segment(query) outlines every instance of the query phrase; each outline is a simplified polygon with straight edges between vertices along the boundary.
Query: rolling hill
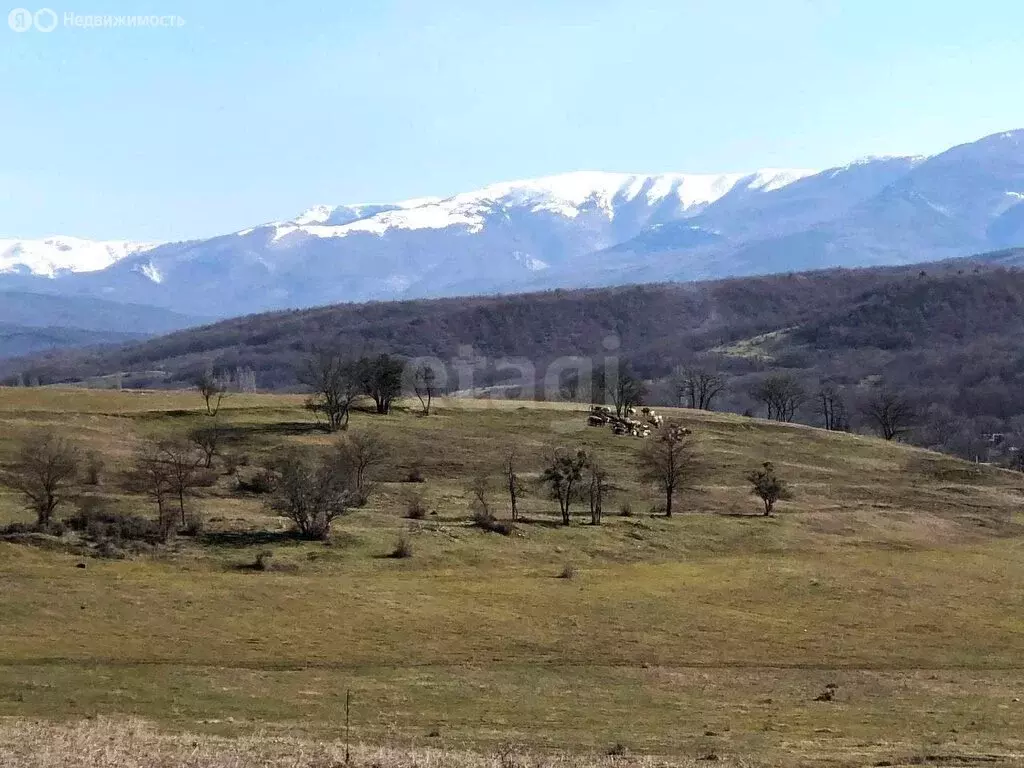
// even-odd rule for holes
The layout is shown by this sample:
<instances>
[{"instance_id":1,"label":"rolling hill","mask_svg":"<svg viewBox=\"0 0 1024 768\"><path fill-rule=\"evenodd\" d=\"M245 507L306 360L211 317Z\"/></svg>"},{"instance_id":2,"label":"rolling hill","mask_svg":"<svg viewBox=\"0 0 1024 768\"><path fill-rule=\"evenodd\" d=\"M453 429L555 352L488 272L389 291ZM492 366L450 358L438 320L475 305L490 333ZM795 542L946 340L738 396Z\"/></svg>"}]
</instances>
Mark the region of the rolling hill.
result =
<instances>
[{"instance_id":1,"label":"rolling hill","mask_svg":"<svg viewBox=\"0 0 1024 768\"><path fill-rule=\"evenodd\" d=\"M343 305L243 317L116 348L61 352L0 363L0 375L10 381L75 382L122 373L128 386L185 387L210 366L219 371L253 370L260 389L298 389L296 372L314 349L332 349L351 357L387 352L409 358L433 356L447 372L447 388L479 394L510 384L524 385L540 397L560 399L559 382L544 381L550 365L581 357L600 367L609 356L625 359L649 382L648 399L656 403L677 403L669 377L675 366L697 364L717 370L729 379L716 407L740 413L760 411L751 391L766 375L782 373L797 378L807 395L795 418L810 424L822 423L815 394L824 385L841 393L855 429L871 429L860 408L879 389L893 390L913 402L916 418L911 441L974 459L1008 462L1024 442L1024 361L1018 341L1024 329L1024 273L979 259L972 261L858 270L836 270L688 284L669 284L489 297ZM996 262L1013 257L1003 252L992 257ZM519 370L527 370L528 381L518 381Z\"/></svg>"},{"instance_id":2,"label":"rolling hill","mask_svg":"<svg viewBox=\"0 0 1024 768\"><path fill-rule=\"evenodd\" d=\"M140 716L173 734L190 733L187 763L207 768L204 746L217 735L284 747L281 736L327 742L344 737L346 692L351 692L352 742L429 746L432 765L444 765L437 749L500 752L521 766L530 752L666 754L688 766L712 753L733 766L922 764L932 755L955 755L952 764L995 764L1021 754L1024 711L1013 701L1024 683L1018 651L1022 614L1021 475L879 440L722 414L671 411L691 428L705 471L671 520L657 513L658 491L637 478L639 441L585 426L584 406L491 401L443 401L433 415L355 413L350 434L373 434L388 443L387 459L373 468L374 491L367 504L338 518L329 541L299 541L265 501L237 484L292 446L325 447L334 441L316 427L300 396L237 395L227 400L218 420L228 436L223 455L248 456L235 475L218 459L213 482L188 501L205 528L156 547L72 532L59 536L13 534L0 547L0 752L16 726L60 735L64 722L92 718L81 735ZM91 509L153 517L155 504L121 485L118 472L146 440L174 437L210 423L197 393L20 389L0 390L0 464L8 464L21 438L35 429L58 428L106 460L101 484L84 490ZM545 457L557 446L586 448L603 462L614 484L601 525L590 525L582 501L572 526L557 525L558 509L537 482ZM517 447L524 493L515 535L490 533L472 525L470 480L489 476L488 504L503 519L508 505L499 481L506 450ZM764 518L744 475L770 459L794 491L774 517ZM57 737L34 755L30 766L91 765L120 749L102 740L91 764ZM0 526L28 519L15 492L0 488ZM386 557L401 537L412 543L410 558ZM421 520L405 517L415 498L429 511ZM407 482L414 466L424 482Z\"/></svg>"}]
</instances>

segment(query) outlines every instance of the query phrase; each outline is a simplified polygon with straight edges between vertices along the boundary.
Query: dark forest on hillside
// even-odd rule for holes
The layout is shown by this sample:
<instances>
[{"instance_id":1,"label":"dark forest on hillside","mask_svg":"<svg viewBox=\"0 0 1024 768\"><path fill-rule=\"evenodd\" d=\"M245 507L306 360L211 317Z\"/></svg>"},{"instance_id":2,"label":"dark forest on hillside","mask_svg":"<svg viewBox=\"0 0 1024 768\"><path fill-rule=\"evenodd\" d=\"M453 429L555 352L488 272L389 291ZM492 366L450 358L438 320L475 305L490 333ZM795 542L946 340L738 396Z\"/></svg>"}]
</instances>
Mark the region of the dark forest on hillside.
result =
<instances>
[{"instance_id":1,"label":"dark forest on hillside","mask_svg":"<svg viewBox=\"0 0 1024 768\"><path fill-rule=\"evenodd\" d=\"M824 426L822 394L838 400L845 416L836 427L866 431L876 426L869 409L881 392L907 404L911 429L898 435L916 443L983 460L1012 462L1015 446L1024 442L1024 272L964 261L906 267L812 272L689 284L666 284L508 296L343 305L242 317L128 346L59 352L33 358L0 362L0 376L9 383L45 384L74 382L120 372L125 386L187 387L205 370L254 372L259 389L298 390L296 371L313 350L330 349L350 358L386 353L406 357L433 356L445 361L470 360L476 369L472 384L481 390L504 381L495 361L512 357L530 360L541 378L550 361L572 355L599 359L614 353L648 383L648 402L678 404L678 368L696 368L722 377L725 387L712 406L762 416L766 408L756 394L764 378L786 376L801 390L793 404L794 420Z\"/></svg>"}]
</instances>

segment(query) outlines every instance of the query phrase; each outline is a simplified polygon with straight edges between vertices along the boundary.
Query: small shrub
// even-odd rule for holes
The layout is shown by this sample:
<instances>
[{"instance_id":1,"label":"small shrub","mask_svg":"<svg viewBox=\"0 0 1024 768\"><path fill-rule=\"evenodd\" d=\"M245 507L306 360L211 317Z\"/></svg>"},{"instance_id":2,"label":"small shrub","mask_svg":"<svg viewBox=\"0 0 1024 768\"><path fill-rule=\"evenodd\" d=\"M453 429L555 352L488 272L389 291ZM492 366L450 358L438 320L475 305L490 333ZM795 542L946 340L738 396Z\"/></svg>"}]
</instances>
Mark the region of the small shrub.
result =
<instances>
[{"instance_id":1,"label":"small shrub","mask_svg":"<svg viewBox=\"0 0 1024 768\"><path fill-rule=\"evenodd\" d=\"M560 573L559 572L558 578L568 580L575 578L576 574L576 570L573 565L566 563Z\"/></svg>"},{"instance_id":2,"label":"small shrub","mask_svg":"<svg viewBox=\"0 0 1024 768\"><path fill-rule=\"evenodd\" d=\"M607 755L611 757L625 757L628 753L628 748L620 742L617 742L607 750Z\"/></svg>"},{"instance_id":3,"label":"small shrub","mask_svg":"<svg viewBox=\"0 0 1024 768\"><path fill-rule=\"evenodd\" d=\"M474 512L472 517L473 525L485 531L496 533L507 536L511 535L514 531L514 527L512 523L498 520L487 510L479 509Z\"/></svg>"},{"instance_id":4,"label":"small shrub","mask_svg":"<svg viewBox=\"0 0 1024 768\"><path fill-rule=\"evenodd\" d=\"M215 470L209 469L200 469L196 471L194 478L194 487L201 488L210 488L217 484L218 474Z\"/></svg>"},{"instance_id":5,"label":"small shrub","mask_svg":"<svg viewBox=\"0 0 1024 768\"><path fill-rule=\"evenodd\" d=\"M112 541L108 539L100 542L96 550L96 556L106 559L124 559L126 556L123 550Z\"/></svg>"},{"instance_id":6,"label":"small shrub","mask_svg":"<svg viewBox=\"0 0 1024 768\"><path fill-rule=\"evenodd\" d=\"M231 476L236 475L239 469L250 465L251 461L250 457L246 454L238 453L226 453L221 458L223 465L225 474Z\"/></svg>"},{"instance_id":7,"label":"small shrub","mask_svg":"<svg viewBox=\"0 0 1024 768\"><path fill-rule=\"evenodd\" d=\"M185 525L178 529L178 535L189 537L195 537L201 534L204 529L204 522L202 516L197 512L189 512Z\"/></svg>"},{"instance_id":8,"label":"small shrub","mask_svg":"<svg viewBox=\"0 0 1024 768\"><path fill-rule=\"evenodd\" d=\"M271 561L274 555L273 551L263 550L257 554L253 567L254 570L263 571L271 570Z\"/></svg>"},{"instance_id":9,"label":"small shrub","mask_svg":"<svg viewBox=\"0 0 1024 768\"><path fill-rule=\"evenodd\" d=\"M429 510L424 500L420 495L411 497L407 502L405 518L416 520L421 520L425 518L429 512Z\"/></svg>"},{"instance_id":10,"label":"small shrub","mask_svg":"<svg viewBox=\"0 0 1024 768\"><path fill-rule=\"evenodd\" d=\"M110 541L114 542L139 541L151 544L158 544L164 540L164 536L159 525L154 521L135 515L120 513L109 509L101 499L87 498L79 502L80 508L78 513L65 520L67 526L81 533L87 539L95 542Z\"/></svg>"},{"instance_id":11,"label":"small shrub","mask_svg":"<svg viewBox=\"0 0 1024 768\"><path fill-rule=\"evenodd\" d=\"M63 521L51 520L47 525L43 527L42 532L52 536L60 537L65 535L67 531L67 526Z\"/></svg>"},{"instance_id":12,"label":"small shrub","mask_svg":"<svg viewBox=\"0 0 1024 768\"><path fill-rule=\"evenodd\" d=\"M413 549L411 541L405 536L401 536L397 541L393 549L389 554L388 557L395 559L404 559L412 557Z\"/></svg>"},{"instance_id":13,"label":"small shrub","mask_svg":"<svg viewBox=\"0 0 1024 768\"><path fill-rule=\"evenodd\" d=\"M619 513L621 517L632 517L634 513L633 512L632 505L628 502L626 502L621 505Z\"/></svg>"},{"instance_id":14,"label":"small shrub","mask_svg":"<svg viewBox=\"0 0 1024 768\"><path fill-rule=\"evenodd\" d=\"M406 476L406 482L413 483L421 483L425 482L425 479L421 465L417 463L411 467Z\"/></svg>"},{"instance_id":15,"label":"small shrub","mask_svg":"<svg viewBox=\"0 0 1024 768\"><path fill-rule=\"evenodd\" d=\"M264 495L272 493L276 490L277 484L277 479L273 472L268 469L262 469L253 475L250 479L246 480L240 477L237 483L237 490L244 493L250 493L256 495Z\"/></svg>"},{"instance_id":16,"label":"small shrub","mask_svg":"<svg viewBox=\"0 0 1024 768\"><path fill-rule=\"evenodd\" d=\"M17 522L13 522L0 527L0 536L14 536L38 532L38 527L35 523Z\"/></svg>"},{"instance_id":17,"label":"small shrub","mask_svg":"<svg viewBox=\"0 0 1024 768\"><path fill-rule=\"evenodd\" d=\"M105 464L103 457L98 452L90 452L86 458L84 470L84 480L87 485L98 486L102 484L102 480Z\"/></svg>"}]
</instances>

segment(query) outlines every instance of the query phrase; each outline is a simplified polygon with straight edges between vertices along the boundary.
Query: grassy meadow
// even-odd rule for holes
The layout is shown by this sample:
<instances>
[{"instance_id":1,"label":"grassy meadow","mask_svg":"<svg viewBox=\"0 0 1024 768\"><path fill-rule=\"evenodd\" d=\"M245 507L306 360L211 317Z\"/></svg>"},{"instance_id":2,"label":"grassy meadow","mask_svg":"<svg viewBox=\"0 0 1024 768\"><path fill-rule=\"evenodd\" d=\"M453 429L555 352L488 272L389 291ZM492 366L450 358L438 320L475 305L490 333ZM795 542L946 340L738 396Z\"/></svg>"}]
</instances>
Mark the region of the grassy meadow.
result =
<instances>
[{"instance_id":1,"label":"grassy meadow","mask_svg":"<svg viewBox=\"0 0 1024 768\"><path fill-rule=\"evenodd\" d=\"M391 446L369 503L336 521L329 542L299 542L259 495L238 492L236 484L286 444L329 444L335 439L317 428L298 396L233 395L216 418L227 432L226 452L246 459L237 476L225 475L191 501L205 521L204 533L120 558L95 557L69 536L0 541L0 749L34 767L26 739L83 744L142 719L148 743L174 757L195 733L220 756L262 737L302 747L344 737L346 692L350 691L353 742L404 750L404 764L431 764L428 754L477 755L471 761L433 759L438 764L487 764L493 755L604 755L612 749L682 765L713 754L729 765L855 765L1024 761L1024 523L1021 475L870 438L721 414L671 413L692 429L706 468L699 488L684 495L673 519L657 516L656 490L636 484L635 454L642 441L589 427L582 406L467 400L443 401L429 418L401 408L389 416L355 413L350 430L373 430ZM178 434L211 421L196 393L0 388L0 462L9 459L22 435L51 426L107 458L104 483L85 490L121 511L153 515L145 499L119 490L117 478L143 440ZM492 506L505 515L499 477L504 456L514 446L527 481L537 478L544 456L557 446L582 446L602 457L617 487L600 526L587 525L582 502L573 526L558 526L557 506L532 482L513 536L486 532L470 525L470 477L494 475ZM770 459L795 492L765 519L744 475ZM0 524L31 519L14 493L0 488ZM422 520L405 519L405 509L418 496L431 512ZM410 559L386 557L401 536L413 545ZM260 552L272 552L270 571L251 568ZM425 482L407 481L416 468Z\"/></svg>"}]
</instances>

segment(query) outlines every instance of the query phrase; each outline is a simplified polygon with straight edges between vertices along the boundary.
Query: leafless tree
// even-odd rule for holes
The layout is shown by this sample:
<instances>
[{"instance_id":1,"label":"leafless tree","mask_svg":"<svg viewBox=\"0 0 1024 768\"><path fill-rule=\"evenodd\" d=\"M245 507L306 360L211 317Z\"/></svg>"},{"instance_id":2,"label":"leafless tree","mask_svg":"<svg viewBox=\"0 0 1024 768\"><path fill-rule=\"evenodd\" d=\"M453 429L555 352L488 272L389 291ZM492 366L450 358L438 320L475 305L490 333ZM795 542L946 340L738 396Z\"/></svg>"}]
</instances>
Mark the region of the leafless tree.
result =
<instances>
[{"instance_id":1,"label":"leafless tree","mask_svg":"<svg viewBox=\"0 0 1024 768\"><path fill-rule=\"evenodd\" d=\"M422 412L424 416L430 416L432 401L436 394L437 390L437 373L429 363L425 363L416 369L414 376L414 390L421 404Z\"/></svg>"},{"instance_id":2,"label":"leafless tree","mask_svg":"<svg viewBox=\"0 0 1024 768\"><path fill-rule=\"evenodd\" d=\"M767 377L754 386L751 392L752 397L766 406L768 419L786 422L792 421L798 409L804 402L806 398L806 392L798 380L790 374L776 374Z\"/></svg>"},{"instance_id":3,"label":"leafless tree","mask_svg":"<svg viewBox=\"0 0 1024 768\"><path fill-rule=\"evenodd\" d=\"M145 443L137 453L133 464L125 474L125 487L128 491L145 495L157 506L158 522L162 536L166 540L174 529L175 514L171 501L174 495L170 470L157 443Z\"/></svg>"},{"instance_id":4,"label":"leafless tree","mask_svg":"<svg viewBox=\"0 0 1024 768\"><path fill-rule=\"evenodd\" d=\"M303 538L322 540L329 536L332 522L347 511L355 494L351 477L337 471L336 459L307 450L296 449L286 453L274 464L277 481L270 505L273 510L292 521Z\"/></svg>"},{"instance_id":5,"label":"leafless tree","mask_svg":"<svg viewBox=\"0 0 1024 768\"><path fill-rule=\"evenodd\" d=\"M217 415L223 400L227 395L229 383L227 378L216 376L211 368L207 368L196 380L195 385L205 403L207 414L212 417Z\"/></svg>"},{"instance_id":6,"label":"leafless tree","mask_svg":"<svg viewBox=\"0 0 1024 768\"><path fill-rule=\"evenodd\" d=\"M514 448L507 453L504 468L504 477L506 489L509 495L510 503L510 517L513 523L519 520L518 501L524 490L523 484L521 482L516 470L517 462L517 458Z\"/></svg>"},{"instance_id":7,"label":"leafless tree","mask_svg":"<svg viewBox=\"0 0 1024 768\"><path fill-rule=\"evenodd\" d=\"M878 434L886 440L898 439L908 432L916 420L916 413L912 404L905 398L893 392L883 389L870 395L861 407L861 411Z\"/></svg>"},{"instance_id":8,"label":"leafless tree","mask_svg":"<svg viewBox=\"0 0 1024 768\"><path fill-rule=\"evenodd\" d=\"M35 513L38 527L47 527L52 521L55 510L66 501L70 490L76 483L80 465L80 454L76 446L66 438L54 431L43 431L32 434L21 444L12 463L5 468L0 478L3 484L19 492L24 497L27 509Z\"/></svg>"},{"instance_id":9,"label":"leafless tree","mask_svg":"<svg viewBox=\"0 0 1024 768\"><path fill-rule=\"evenodd\" d=\"M85 481L88 485L97 486L102 484L106 466L103 455L96 451L89 451L85 457L84 468Z\"/></svg>"},{"instance_id":10,"label":"leafless tree","mask_svg":"<svg viewBox=\"0 0 1024 768\"><path fill-rule=\"evenodd\" d=\"M764 516L772 515L777 501L791 498L791 493L786 482L776 474L774 466L771 462L765 462L761 469L751 472L747 477L752 486L752 493L761 499L764 507Z\"/></svg>"},{"instance_id":11,"label":"leafless tree","mask_svg":"<svg viewBox=\"0 0 1024 768\"><path fill-rule=\"evenodd\" d=\"M199 486L199 469L202 459L195 450L193 445L183 440L164 440L157 445L157 456L165 465L171 494L177 501L182 526L188 525L188 513L186 507L186 500Z\"/></svg>"},{"instance_id":12,"label":"leafless tree","mask_svg":"<svg viewBox=\"0 0 1024 768\"><path fill-rule=\"evenodd\" d=\"M189 433L189 439L203 457L202 461L204 468L208 469L212 468L214 458L218 456L224 435L224 430L215 422L211 425L194 429Z\"/></svg>"},{"instance_id":13,"label":"leafless tree","mask_svg":"<svg viewBox=\"0 0 1024 768\"><path fill-rule=\"evenodd\" d=\"M552 498L558 501L563 525L571 524L571 509L573 501L579 497L581 486L584 482L584 471L590 459L586 451L580 449L574 452L558 451L551 457L540 478L542 483L548 486Z\"/></svg>"},{"instance_id":14,"label":"leafless tree","mask_svg":"<svg viewBox=\"0 0 1024 768\"><path fill-rule=\"evenodd\" d=\"M706 368L691 366L676 368L673 374L673 383L676 395L681 403L692 409L713 410L713 401L725 390L726 382L725 376Z\"/></svg>"},{"instance_id":15,"label":"leafless tree","mask_svg":"<svg viewBox=\"0 0 1024 768\"><path fill-rule=\"evenodd\" d=\"M351 477L351 489L364 501L370 490L372 473L374 469L385 462L391 451L390 445L382 438L373 432L363 432L346 435L338 442L335 456L336 462L336 471Z\"/></svg>"},{"instance_id":16,"label":"leafless tree","mask_svg":"<svg viewBox=\"0 0 1024 768\"><path fill-rule=\"evenodd\" d=\"M701 465L688 431L679 422L669 422L659 431L658 436L643 445L638 455L638 467L641 480L655 485L665 494L665 517L672 517L674 500L681 491L692 488L699 474Z\"/></svg>"},{"instance_id":17,"label":"leafless tree","mask_svg":"<svg viewBox=\"0 0 1024 768\"><path fill-rule=\"evenodd\" d=\"M609 473L595 456L591 455L587 464L587 474L589 502L592 525L600 525L602 521L604 500L607 493L613 489L609 479Z\"/></svg>"},{"instance_id":18,"label":"leafless tree","mask_svg":"<svg viewBox=\"0 0 1024 768\"><path fill-rule=\"evenodd\" d=\"M298 373L298 379L312 391L306 405L308 409L326 420L328 429L333 432L348 428L351 407L362 394L362 382L360 372L357 365L344 359L338 354L319 350L308 359Z\"/></svg>"},{"instance_id":19,"label":"leafless tree","mask_svg":"<svg viewBox=\"0 0 1024 768\"><path fill-rule=\"evenodd\" d=\"M606 396L610 396L616 411L616 415L621 417L632 408L640 404L646 392L646 388L643 382L632 370L628 364L620 364L613 382L603 381Z\"/></svg>"},{"instance_id":20,"label":"leafless tree","mask_svg":"<svg viewBox=\"0 0 1024 768\"><path fill-rule=\"evenodd\" d=\"M471 504L475 518L482 519L493 520L493 514L490 507L489 498L492 484L490 476L484 471L479 471L472 476L469 486L469 490L471 497Z\"/></svg>"},{"instance_id":21,"label":"leafless tree","mask_svg":"<svg viewBox=\"0 0 1024 768\"><path fill-rule=\"evenodd\" d=\"M849 429L849 421L844 398L838 388L829 383L824 383L816 394L818 414L822 417L823 427L831 431L845 431Z\"/></svg>"}]
</instances>

